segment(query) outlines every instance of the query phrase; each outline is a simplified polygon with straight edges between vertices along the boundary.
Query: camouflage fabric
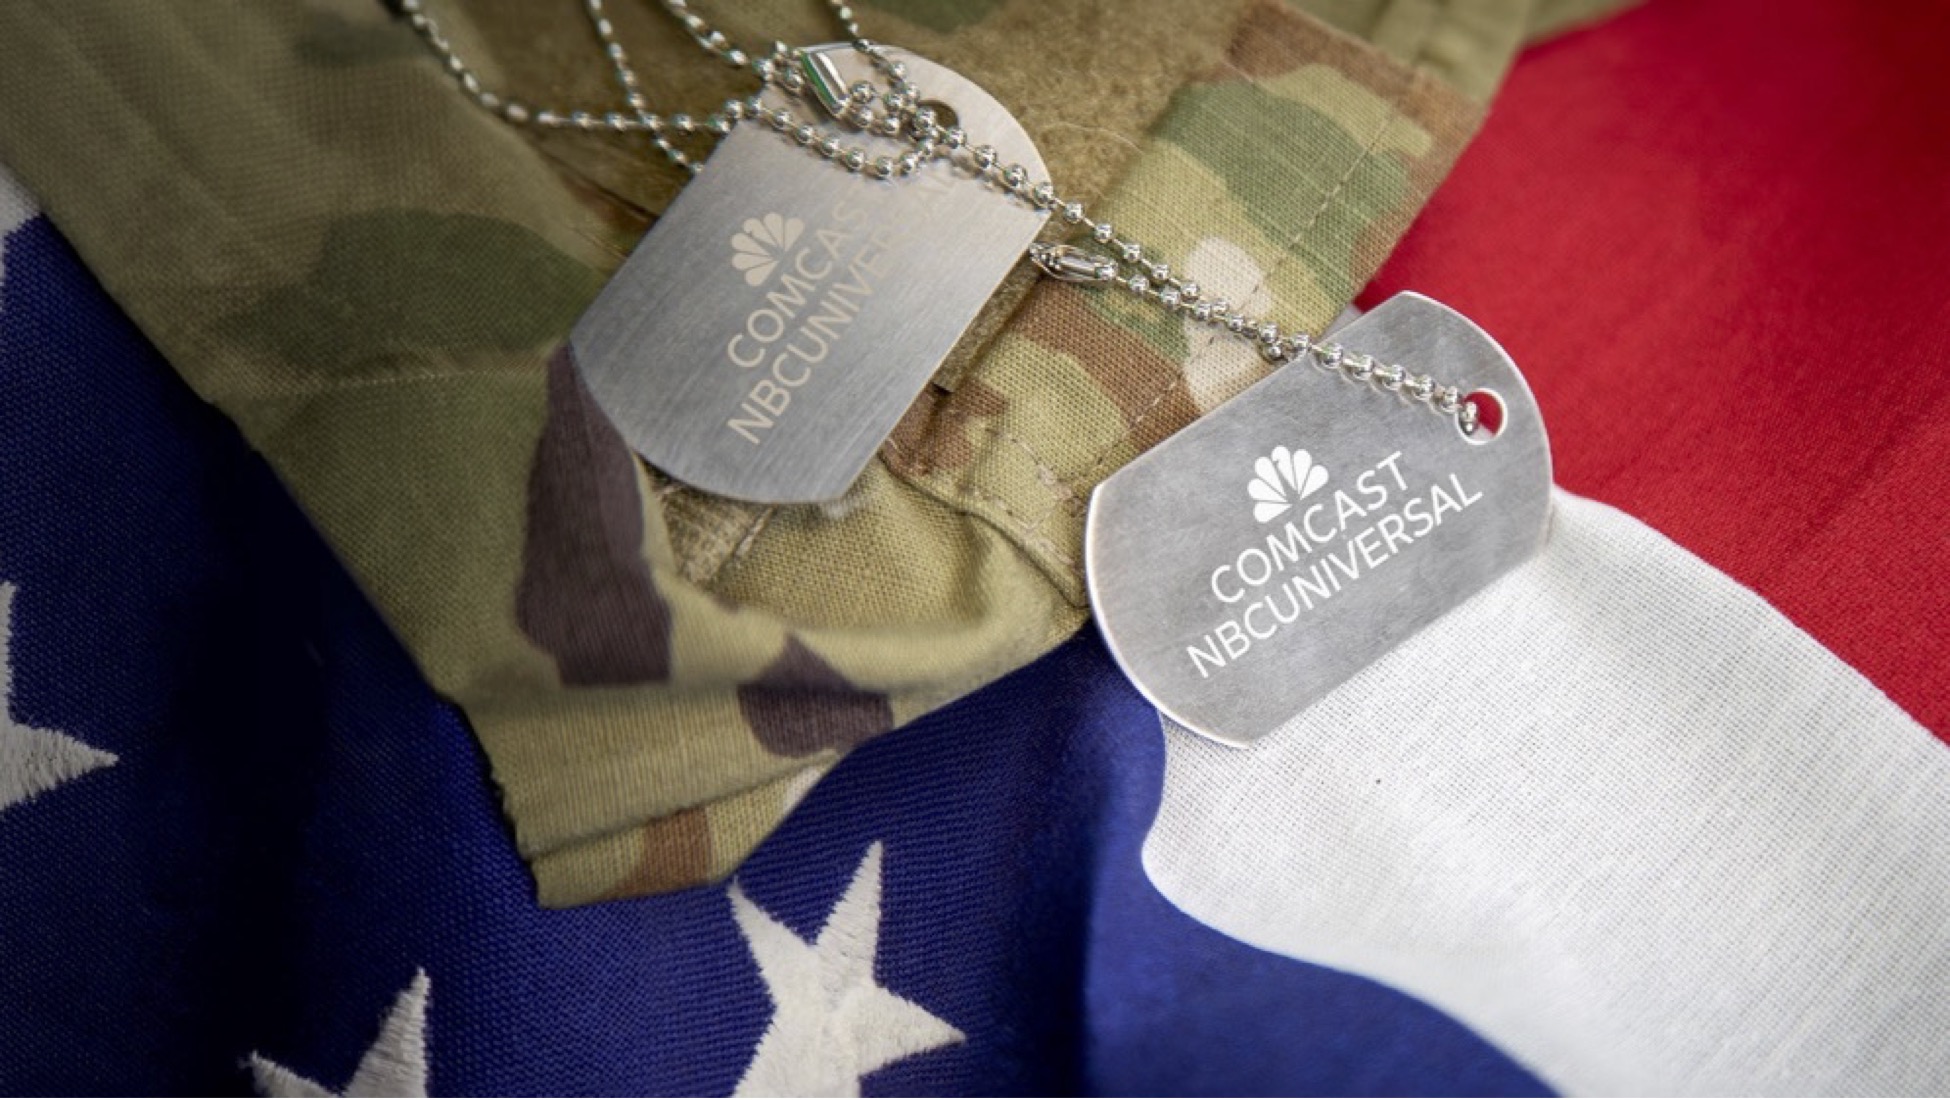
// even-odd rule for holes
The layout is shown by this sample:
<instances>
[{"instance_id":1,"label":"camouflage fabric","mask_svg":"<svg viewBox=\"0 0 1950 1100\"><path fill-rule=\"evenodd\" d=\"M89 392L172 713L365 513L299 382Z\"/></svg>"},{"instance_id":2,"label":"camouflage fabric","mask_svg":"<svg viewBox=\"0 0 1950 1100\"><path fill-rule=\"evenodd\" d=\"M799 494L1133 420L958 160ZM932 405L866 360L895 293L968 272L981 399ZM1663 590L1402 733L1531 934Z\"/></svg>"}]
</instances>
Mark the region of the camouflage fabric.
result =
<instances>
[{"instance_id":1,"label":"camouflage fabric","mask_svg":"<svg viewBox=\"0 0 1950 1100\"><path fill-rule=\"evenodd\" d=\"M465 102L410 32L373 0L237 1L16 0L0 11L0 157L26 181L106 285L203 397L222 408L273 465L438 689L464 708L486 752L543 904L566 905L683 887L724 877L846 750L1038 657L1086 621L1078 548L1088 490L1108 473L1260 376L1257 356L1108 293L1013 277L850 495L832 507L760 508L711 498L667 481L626 451L561 352L568 328L682 180L643 149L581 135L517 133ZM1058 179L1215 290L1296 323L1321 326L1363 285L1460 150L1526 27L1528 0L1321 0L1332 26L1272 0L1215 3L880 0L860 12L871 32L969 73L1017 110ZM444 24L493 84L536 104L613 102L592 41L572 1L434 2ZM617 5L615 18L660 101L700 109L744 88L646 5ZM745 41L831 38L817 4L770 0L724 13L725 29Z\"/></svg>"}]
</instances>

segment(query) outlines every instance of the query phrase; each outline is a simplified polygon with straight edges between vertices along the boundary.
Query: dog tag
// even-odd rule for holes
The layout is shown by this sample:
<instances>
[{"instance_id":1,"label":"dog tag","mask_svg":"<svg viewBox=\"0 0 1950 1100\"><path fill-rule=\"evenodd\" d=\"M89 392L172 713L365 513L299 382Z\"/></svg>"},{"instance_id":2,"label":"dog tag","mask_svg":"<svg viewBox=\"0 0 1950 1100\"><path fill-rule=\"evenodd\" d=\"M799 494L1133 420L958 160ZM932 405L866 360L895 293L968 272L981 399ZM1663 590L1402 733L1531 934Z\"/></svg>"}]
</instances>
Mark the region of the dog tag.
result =
<instances>
[{"instance_id":1,"label":"dog tag","mask_svg":"<svg viewBox=\"0 0 1950 1100\"><path fill-rule=\"evenodd\" d=\"M883 180L848 171L762 123L746 122L729 134L580 319L570 336L576 362L596 400L631 446L650 463L693 487L751 502L794 503L833 500L848 489L1039 230L1046 214L937 160L905 179ZM922 58L895 50L929 103L945 105L973 139L995 146L1002 164L1022 164L1035 179L1047 175L1031 139L1002 106L973 82ZM873 78L866 60L850 46L819 47L820 67L849 82ZM846 140L874 157L908 151L895 140L852 130ZM764 102L806 113L774 89Z\"/></svg>"},{"instance_id":2,"label":"dog tag","mask_svg":"<svg viewBox=\"0 0 1950 1100\"><path fill-rule=\"evenodd\" d=\"M1265 735L1534 552L1547 534L1552 478L1547 439L1534 399L1513 362L1489 336L1457 312L1419 295L1399 294L1335 335L1346 348L1446 380L1501 408L1501 427L1466 436L1455 422L1372 387L1347 385L1301 360L1276 372L1105 480L1093 493L1086 532L1088 583L1094 614L1116 660L1141 692L1176 723L1222 742L1243 745ZM1432 704L1465 708L1466 699Z\"/></svg>"}]
</instances>

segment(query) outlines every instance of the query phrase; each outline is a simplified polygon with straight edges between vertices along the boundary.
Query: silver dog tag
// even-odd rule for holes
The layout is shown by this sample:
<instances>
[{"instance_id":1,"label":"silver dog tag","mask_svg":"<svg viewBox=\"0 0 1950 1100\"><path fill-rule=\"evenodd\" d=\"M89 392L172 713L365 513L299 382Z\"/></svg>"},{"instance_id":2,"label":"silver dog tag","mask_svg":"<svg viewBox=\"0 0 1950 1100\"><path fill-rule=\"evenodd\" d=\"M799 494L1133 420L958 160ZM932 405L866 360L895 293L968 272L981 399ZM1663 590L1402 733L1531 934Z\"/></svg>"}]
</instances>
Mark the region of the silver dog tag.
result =
<instances>
[{"instance_id":1,"label":"silver dog tag","mask_svg":"<svg viewBox=\"0 0 1950 1100\"><path fill-rule=\"evenodd\" d=\"M766 504L838 499L850 486L1041 227L1045 214L936 160L912 177L890 181L850 172L761 123L747 122L724 138L697 179L684 189L579 321L570 338L577 363L596 400L629 444L647 460L680 481L717 494ZM1039 179L1047 175L1031 139L1000 104L975 84L923 58L897 51L923 95L952 109L957 124ZM847 45L819 48L822 67L847 82L872 78L864 58ZM854 131L848 141L874 155L898 156L907 146ZM780 92L766 92L769 107L789 105Z\"/></svg>"},{"instance_id":2,"label":"silver dog tag","mask_svg":"<svg viewBox=\"0 0 1950 1100\"><path fill-rule=\"evenodd\" d=\"M1535 551L1547 533L1552 479L1547 439L1534 399L1515 365L1490 337L1461 315L1419 294L1393 297L1335 335L1344 346L1487 395L1502 407L1500 430L1465 436L1455 422L1370 387L1349 386L1298 363L1276 372L1104 481L1093 494L1085 538L1089 592L1099 627L1126 675L1164 714L1196 733L1242 745L1268 733Z\"/></svg>"}]
</instances>

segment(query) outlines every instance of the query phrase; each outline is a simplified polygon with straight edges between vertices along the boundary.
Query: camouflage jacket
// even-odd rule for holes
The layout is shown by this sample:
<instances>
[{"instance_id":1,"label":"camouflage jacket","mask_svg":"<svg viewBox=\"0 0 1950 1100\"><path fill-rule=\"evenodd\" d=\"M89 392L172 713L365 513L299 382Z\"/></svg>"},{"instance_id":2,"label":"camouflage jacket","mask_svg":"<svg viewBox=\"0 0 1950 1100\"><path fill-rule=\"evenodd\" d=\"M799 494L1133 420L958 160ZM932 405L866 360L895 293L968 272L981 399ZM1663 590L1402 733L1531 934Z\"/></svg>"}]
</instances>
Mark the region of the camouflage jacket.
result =
<instances>
[{"instance_id":1,"label":"camouflage jacket","mask_svg":"<svg viewBox=\"0 0 1950 1100\"><path fill-rule=\"evenodd\" d=\"M115 296L202 397L221 408L274 467L438 689L462 707L481 741L544 905L564 905L684 887L725 876L845 751L1032 660L1077 630L1088 616L1079 556L1084 508L1093 484L1262 375L1257 355L1115 295L1012 275L846 499L826 507L756 508L687 490L637 460L594 406L561 350L570 326L682 181L640 144L511 129L465 100L412 32L375 0L15 1L0 7L0 151ZM1525 39L1608 6L1593 0L1225 0L1221 1L866 0L866 30L969 74L1015 111L1061 184L1221 295L1317 330L1364 284L1464 146L1513 53ZM599 104L617 99L577 4L454 0L432 6L491 82L530 103ZM659 103L701 108L749 90L647 3L613 13ZM722 13L739 41L831 39L820 4L768 0Z\"/></svg>"}]
</instances>

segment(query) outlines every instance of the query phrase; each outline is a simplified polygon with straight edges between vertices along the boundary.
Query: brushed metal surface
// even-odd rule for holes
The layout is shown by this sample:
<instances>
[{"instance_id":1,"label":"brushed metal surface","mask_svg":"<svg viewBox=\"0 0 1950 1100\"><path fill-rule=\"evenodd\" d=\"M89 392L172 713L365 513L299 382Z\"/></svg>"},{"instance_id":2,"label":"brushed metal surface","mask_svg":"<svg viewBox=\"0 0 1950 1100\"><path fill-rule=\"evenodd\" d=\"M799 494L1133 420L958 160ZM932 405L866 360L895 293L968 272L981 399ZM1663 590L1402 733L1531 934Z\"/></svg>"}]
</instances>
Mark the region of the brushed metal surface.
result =
<instances>
[{"instance_id":1,"label":"brushed metal surface","mask_svg":"<svg viewBox=\"0 0 1950 1100\"><path fill-rule=\"evenodd\" d=\"M1281 369L1113 475L1093 493L1086 531L1088 586L1098 626L1125 673L1160 710L1187 728L1226 743L1243 745L1265 735L1535 551L1547 534L1552 478L1547 439L1534 399L1514 363L1490 337L1461 315L1419 294L1398 295L1335 333L1346 347L1498 395L1506 409L1503 430L1486 444L1467 440L1454 423L1367 386L1351 386L1302 363ZM1258 462L1280 447L1308 453L1307 469L1325 468L1325 479L1303 497L1311 479L1293 462L1297 483L1250 489L1267 467ZM1436 703L1466 709L1468 699Z\"/></svg>"},{"instance_id":2,"label":"brushed metal surface","mask_svg":"<svg viewBox=\"0 0 1950 1100\"><path fill-rule=\"evenodd\" d=\"M632 447L664 472L696 488L752 502L795 503L836 499L850 486L1041 227L1045 213L972 180L939 160L907 180L886 181L846 172L759 123L746 123L727 136L574 327L571 339L577 363L596 400ZM1047 177L1032 141L1002 106L975 84L922 58L896 50L930 102L946 103L974 140L996 145L1003 163L1022 163L1034 179ZM848 81L871 78L864 60L849 46L820 47ZM854 135L856 144L893 157L905 149L893 140Z\"/></svg>"}]
</instances>

